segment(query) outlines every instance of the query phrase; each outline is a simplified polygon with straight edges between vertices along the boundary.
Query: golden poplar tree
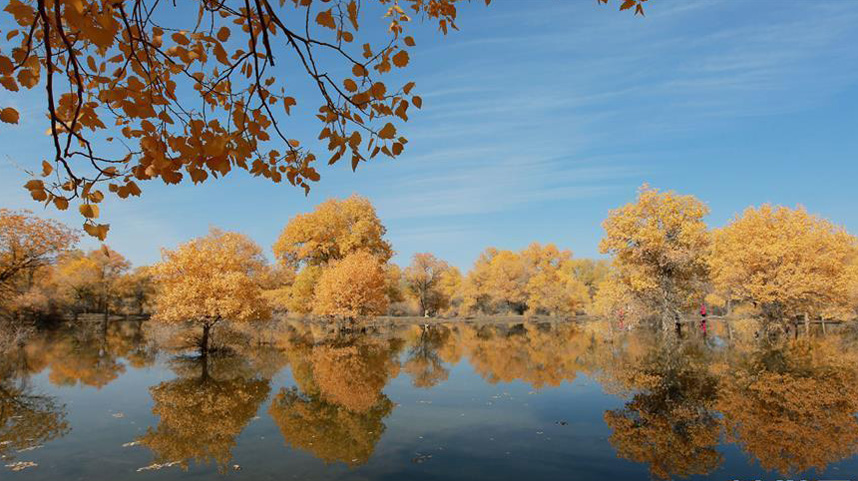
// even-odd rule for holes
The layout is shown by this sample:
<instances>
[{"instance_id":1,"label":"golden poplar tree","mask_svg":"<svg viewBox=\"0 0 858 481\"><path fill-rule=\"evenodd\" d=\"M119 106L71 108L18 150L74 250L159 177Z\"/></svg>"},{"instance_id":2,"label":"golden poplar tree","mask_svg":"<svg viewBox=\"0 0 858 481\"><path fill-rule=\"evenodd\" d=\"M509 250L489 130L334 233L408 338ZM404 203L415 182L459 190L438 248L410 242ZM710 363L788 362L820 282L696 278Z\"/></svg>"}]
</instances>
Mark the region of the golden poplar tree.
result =
<instances>
[{"instance_id":1,"label":"golden poplar tree","mask_svg":"<svg viewBox=\"0 0 858 481\"><path fill-rule=\"evenodd\" d=\"M710 235L703 219L708 213L708 207L693 196L676 194L672 191L662 192L645 184L639 191L636 201L611 211L604 223L605 235L600 244L600 251L604 254L611 254L618 281L633 295L660 314L663 326L677 317L684 306L702 299L702 288L707 279L707 253L710 243Z\"/></svg>"},{"instance_id":2,"label":"golden poplar tree","mask_svg":"<svg viewBox=\"0 0 858 481\"><path fill-rule=\"evenodd\" d=\"M858 240L842 228L799 207L795 209L779 206L764 205L758 208L749 208L725 227L716 231L711 259L712 278L717 291L737 301L751 303L759 308L764 317L771 321L783 321L799 315L818 315L828 309L839 307L854 308L854 289L858 281L854 267L858 256Z\"/></svg>"},{"instance_id":3,"label":"golden poplar tree","mask_svg":"<svg viewBox=\"0 0 858 481\"><path fill-rule=\"evenodd\" d=\"M313 312L318 315L354 320L365 317L385 314L389 303L388 296L388 277L384 267L378 258L365 251L360 251L351 254L329 266L322 272L315 290Z\"/></svg>"},{"instance_id":4,"label":"golden poplar tree","mask_svg":"<svg viewBox=\"0 0 858 481\"><path fill-rule=\"evenodd\" d=\"M445 272L450 269L449 264L429 253L416 253L412 258L412 262L403 272L404 281L410 293L418 301L421 315L432 313L436 313L449 305L450 300L441 289L441 283Z\"/></svg>"},{"instance_id":5,"label":"golden poplar tree","mask_svg":"<svg viewBox=\"0 0 858 481\"><path fill-rule=\"evenodd\" d=\"M153 321L176 324L189 322L202 327L203 331L200 345L204 354L208 347L210 329L219 321L246 322L267 318L269 310L263 297L259 279L266 270L267 265L260 248L246 236L235 233L212 230L208 235L181 245L173 251L163 250L163 260L152 267L152 274L159 284Z\"/></svg>"}]
</instances>

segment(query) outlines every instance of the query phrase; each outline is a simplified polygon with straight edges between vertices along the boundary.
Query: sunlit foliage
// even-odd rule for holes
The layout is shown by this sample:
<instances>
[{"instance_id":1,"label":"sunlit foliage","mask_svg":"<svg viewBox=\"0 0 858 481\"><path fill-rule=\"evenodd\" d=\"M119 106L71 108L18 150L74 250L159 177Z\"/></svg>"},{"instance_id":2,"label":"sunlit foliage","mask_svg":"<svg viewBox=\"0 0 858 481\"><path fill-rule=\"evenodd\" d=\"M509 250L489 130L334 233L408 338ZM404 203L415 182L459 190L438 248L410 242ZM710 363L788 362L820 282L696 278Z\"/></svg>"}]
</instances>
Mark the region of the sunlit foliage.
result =
<instances>
[{"instance_id":1,"label":"sunlit foliage","mask_svg":"<svg viewBox=\"0 0 858 481\"><path fill-rule=\"evenodd\" d=\"M38 284L48 274L40 271L52 265L58 257L76 244L78 240L77 234L59 222L42 219L26 211L13 211L6 209L0 209L0 315L5 311L16 311L31 307L33 303L46 304L48 300Z\"/></svg>"},{"instance_id":2,"label":"sunlit foliage","mask_svg":"<svg viewBox=\"0 0 858 481\"><path fill-rule=\"evenodd\" d=\"M348 157L353 168L380 153L396 158L402 151L407 139L398 134L394 122L407 120L409 107L420 108L423 99L413 93L414 82L406 81L388 86L383 80L392 70L407 67L415 40L405 32L412 15L436 21L443 32L455 27L456 0L409 1L409 14L396 3L343 0L330 4L305 1L213 3L202 1L178 5L138 0L116 4L99 0L10 2L5 10L21 28L8 32L12 56L0 55L1 84L8 92L45 84L49 134L55 147L33 180L26 184L35 200L48 202L63 210L75 201L86 220L86 232L104 239L108 226L94 223L106 191L123 198L140 195L140 182L158 178L171 185L187 179L197 183L241 169L276 182L287 181L308 191L310 182L320 179L313 165L317 157L290 133L298 123L316 117L320 123L319 138L327 142L329 164ZM359 27L367 17L386 16L388 37L367 43L358 41ZM21 120L18 110L3 105L0 121L15 124ZM315 92L299 104L295 96L302 84ZM371 33L385 23L371 22L365 40L378 38ZM283 75L282 64L295 75Z\"/></svg>"},{"instance_id":3,"label":"sunlit foliage","mask_svg":"<svg viewBox=\"0 0 858 481\"><path fill-rule=\"evenodd\" d=\"M620 321L625 325L629 323L634 324L652 315L653 310L638 297L634 295L630 288L615 274L609 274L607 278L603 279L598 285L591 305L588 312L593 315L608 319Z\"/></svg>"},{"instance_id":4,"label":"sunlit foliage","mask_svg":"<svg viewBox=\"0 0 858 481\"><path fill-rule=\"evenodd\" d=\"M609 277L610 269L610 261L605 259L598 259L598 260L582 258L575 258L571 260L572 274L577 280L586 286L591 300L598 289L599 284Z\"/></svg>"},{"instance_id":5,"label":"sunlit foliage","mask_svg":"<svg viewBox=\"0 0 858 481\"><path fill-rule=\"evenodd\" d=\"M713 281L717 290L739 302L749 302L758 307L767 320L782 321L802 314L817 315L834 308L854 309L854 288L858 281L854 267L858 256L858 240L840 227L801 208L793 209L778 206L764 205L759 208L749 208L724 228L716 231L711 261Z\"/></svg>"},{"instance_id":6,"label":"sunlit foliage","mask_svg":"<svg viewBox=\"0 0 858 481\"><path fill-rule=\"evenodd\" d=\"M141 182L158 178L169 185L189 180L197 184L240 169L277 183L285 181L306 191L321 177L315 168L316 156L294 132L309 120L317 120L329 165L348 158L352 168L380 154L399 157L407 141L397 126L423 105L411 79L386 80L409 65L415 40L408 32L413 17L431 22L444 34L456 28L458 0L338 0L331 2L296 0L157 2L133 0L118 3L99 0L10 0L4 10L17 27L4 33L7 42L0 54L0 84L8 92L41 87L45 90L46 131L54 145L47 159L34 159L30 164L39 166L26 186L34 200L66 210L72 202L78 205L86 232L103 240L110 225L96 223L105 192L124 198L141 195ZM14 107L0 104L0 122L20 124L22 114ZM641 0L624 0L619 7L642 14Z\"/></svg>"},{"instance_id":7,"label":"sunlit foliage","mask_svg":"<svg viewBox=\"0 0 858 481\"><path fill-rule=\"evenodd\" d=\"M379 259L365 251L359 251L349 255L326 268L318 279L313 304L313 314L353 320L369 316L385 314L389 301L387 296L388 278L384 267Z\"/></svg>"},{"instance_id":8,"label":"sunlit foliage","mask_svg":"<svg viewBox=\"0 0 858 481\"><path fill-rule=\"evenodd\" d=\"M120 309L123 314L130 314L143 315L144 313L151 312L151 303L155 296L156 290L156 286L152 277L148 266L141 266L128 273L120 278L116 291L117 296L119 297Z\"/></svg>"},{"instance_id":9,"label":"sunlit foliage","mask_svg":"<svg viewBox=\"0 0 858 481\"><path fill-rule=\"evenodd\" d=\"M571 252L559 250L554 244L533 243L527 248L519 252L489 248L482 253L469 273L462 288L464 311L488 313L510 312L525 314L573 315L584 308L589 301L587 287L574 277Z\"/></svg>"},{"instance_id":10,"label":"sunlit foliage","mask_svg":"<svg viewBox=\"0 0 858 481\"><path fill-rule=\"evenodd\" d=\"M707 279L706 253L710 243L710 236L703 218L708 212L708 207L693 196L681 195L671 191L663 192L645 185L640 190L636 201L611 211L608 218L604 221L605 236L600 243L600 252L614 256L613 264L618 280L629 292L661 315L663 325L677 316L682 308L702 299L702 288Z\"/></svg>"},{"instance_id":11,"label":"sunlit foliage","mask_svg":"<svg viewBox=\"0 0 858 481\"><path fill-rule=\"evenodd\" d=\"M403 277L410 294L416 298L419 304L421 314L435 313L448 307L450 300L441 288L441 283L444 273L451 268L446 262L429 253L416 253L412 258L411 264L403 272Z\"/></svg>"},{"instance_id":12,"label":"sunlit foliage","mask_svg":"<svg viewBox=\"0 0 858 481\"><path fill-rule=\"evenodd\" d=\"M294 277L290 284L284 286L277 290L275 303L289 312L300 314L308 314L312 312L316 286L323 270L323 266L308 265L299 271Z\"/></svg>"},{"instance_id":13,"label":"sunlit foliage","mask_svg":"<svg viewBox=\"0 0 858 481\"><path fill-rule=\"evenodd\" d=\"M260 248L248 238L240 234L213 230L207 236L195 239L180 246L174 251L164 250L162 261L152 267L152 274L159 284L156 300L156 313L153 320L166 323L182 323L191 322L203 327L203 337L201 346L205 349L208 344L209 329L219 321L246 322L265 318L270 312L263 297L259 279L267 267Z\"/></svg>"},{"instance_id":14,"label":"sunlit foliage","mask_svg":"<svg viewBox=\"0 0 858 481\"><path fill-rule=\"evenodd\" d=\"M589 302L589 292L586 286L573 275L571 251L560 251L553 243L543 246L538 243L533 243L520 254L528 272L528 280L525 286L527 310L528 314L574 315L578 312L583 310Z\"/></svg>"},{"instance_id":15,"label":"sunlit foliage","mask_svg":"<svg viewBox=\"0 0 858 481\"><path fill-rule=\"evenodd\" d=\"M291 219L280 235L273 247L275 256L283 264L297 269L306 265L324 266L329 262L342 259L349 254L360 251L365 251L375 256L384 263L388 261L392 255L392 248L384 238L386 230L377 215L372 203L364 197L354 195L344 200L330 199L317 206L313 212L298 215Z\"/></svg>"},{"instance_id":16,"label":"sunlit foliage","mask_svg":"<svg viewBox=\"0 0 858 481\"><path fill-rule=\"evenodd\" d=\"M463 302L463 292L464 278L459 269L455 266L451 266L442 273L438 286L438 290L448 301L448 307L445 312L454 313L458 312Z\"/></svg>"},{"instance_id":17,"label":"sunlit foliage","mask_svg":"<svg viewBox=\"0 0 858 481\"><path fill-rule=\"evenodd\" d=\"M72 311L77 313L84 309L93 312L102 312L106 318L111 311L120 310L125 286L131 287L125 275L130 268L130 263L119 253L104 245L87 253L77 251L62 256L56 268L54 281L60 293L69 304Z\"/></svg>"}]
</instances>

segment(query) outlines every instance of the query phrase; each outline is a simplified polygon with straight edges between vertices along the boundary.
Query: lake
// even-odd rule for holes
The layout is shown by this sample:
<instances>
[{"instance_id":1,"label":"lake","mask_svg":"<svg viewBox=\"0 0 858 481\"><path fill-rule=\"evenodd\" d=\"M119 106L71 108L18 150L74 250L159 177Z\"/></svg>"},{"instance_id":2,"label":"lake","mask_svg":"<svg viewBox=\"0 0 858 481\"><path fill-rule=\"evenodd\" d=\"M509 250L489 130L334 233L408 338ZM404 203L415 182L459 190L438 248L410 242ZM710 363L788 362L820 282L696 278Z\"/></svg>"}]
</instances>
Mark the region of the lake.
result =
<instances>
[{"instance_id":1,"label":"lake","mask_svg":"<svg viewBox=\"0 0 858 481\"><path fill-rule=\"evenodd\" d=\"M213 351L202 357L189 348L194 332L137 321L114 321L40 330L2 353L0 395L0 478L28 480L209 479L219 476L251 480L448 480L457 479L528 480L772 479L814 477L845 480L858 474L858 352L856 331L848 326L830 327L775 340L760 338L752 321L711 322L706 331L690 323L681 337L600 322L465 322L375 325L359 332L335 332L323 325L284 321L253 326L216 326Z\"/></svg>"}]
</instances>

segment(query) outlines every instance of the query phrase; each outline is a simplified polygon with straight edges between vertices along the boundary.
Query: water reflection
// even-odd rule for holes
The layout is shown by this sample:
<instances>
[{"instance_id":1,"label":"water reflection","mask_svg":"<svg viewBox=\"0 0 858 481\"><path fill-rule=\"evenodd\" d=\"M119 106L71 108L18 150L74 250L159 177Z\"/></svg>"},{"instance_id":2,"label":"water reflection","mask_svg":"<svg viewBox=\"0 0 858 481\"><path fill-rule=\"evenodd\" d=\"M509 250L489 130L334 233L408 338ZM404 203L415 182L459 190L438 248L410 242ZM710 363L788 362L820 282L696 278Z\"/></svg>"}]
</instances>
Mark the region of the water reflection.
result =
<instances>
[{"instance_id":1,"label":"water reflection","mask_svg":"<svg viewBox=\"0 0 858 481\"><path fill-rule=\"evenodd\" d=\"M18 453L26 452L69 433L69 425L66 419L66 407L51 396L37 393L28 381L25 356L20 346L13 346L0 353L0 408L0 459L9 464L15 460Z\"/></svg>"},{"instance_id":2,"label":"water reflection","mask_svg":"<svg viewBox=\"0 0 858 481\"><path fill-rule=\"evenodd\" d=\"M721 464L722 457L717 450L719 440L720 426L714 410L718 381L708 370L707 354L700 343L680 343L670 339L652 344L644 355L620 361L609 370L615 381L634 394L622 409L605 412L605 421L612 431L610 441L617 451L618 456L648 465L651 475L661 479L709 474Z\"/></svg>"},{"instance_id":3,"label":"water reflection","mask_svg":"<svg viewBox=\"0 0 858 481\"><path fill-rule=\"evenodd\" d=\"M446 368L440 351L447 344L453 342L451 330L445 326L411 326L406 336L406 341L409 345L407 357L402 368L411 376L413 386L419 388L430 388L448 379L450 370Z\"/></svg>"},{"instance_id":4,"label":"water reflection","mask_svg":"<svg viewBox=\"0 0 858 481\"><path fill-rule=\"evenodd\" d=\"M735 350L730 357L727 371L721 380L718 408L723 415L728 439L739 444L767 470L773 470L785 475L803 472L813 468L822 473L830 463L855 455L858 450L858 419L854 416L858 409L858 365L854 351L847 351L837 337L811 340L803 339L772 345L764 345L749 351Z\"/></svg>"},{"instance_id":5,"label":"water reflection","mask_svg":"<svg viewBox=\"0 0 858 481\"><path fill-rule=\"evenodd\" d=\"M544 429L525 400L505 417L489 416L492 403L470 399L496 397L498 384L553 394L542 408L548 416L575 416L578 401L598 406L577 424L596 424L605 436L569 429L607 455L635 463L649 478L666 479L741 475L724 470L747 465L749 475L777 474L787 476L824 472L834 464L858 455L858 337L847 327L786 339L759 339L750 323L713 323L706 335L692 329L684 338L642 330L618 330L601 321L579 325L559 322L472 323L468 322L425 325L384 325L361 332L342 333L317 324L273 323L262 328L225 328L215 334L213 351L203 356L186 349L181 330L165 332L136 321L62 327L32 334L27 341L4 347L0 361L0 454L8 461L20 456L20 450L55 441L74 432L67 419L71 407L62 400L63 389L73 386L99 396L107 386L141 368L160 377L145 386L153 420L135 435L154 465L178 465L189 471L206 467L223 472L232 468L244 432L255 419L280 435L257 448L276 458L278 452L305 452L320 461L318 471L337 464L354 468L371 466L384 440L401 444L403 432L441 423L447 427L436 441L452 453L471 453L460 462L478 462L471 438L452 435L473 414L469 429L493 431L493 436L520 436L518 423L536 423L528 432ZM385 452L385 462L408 474L414 454L411 447ZM582 446L569 444L567 455L552 460L545 469L574 470L573 456ZM439 405L424 404L416 419L414 409L396 404L431 392ZM61 395L49 396L32 379L39 374ZM572 386L596 380L601 398ZM551 453L566 453L563 442L552 443ZM740 452L751 464L728 462ZM464 385L457 376L472 376ZM442 389L448 382L457 387L453 390ZM611 464L602 473L615 473ZM402 374L405 382L392 382Z\"/></svg>"},{"instance_id":6,"label":"water reflection","mask_svg":"<svg viewBox=\"0 0 858 481\"><path fill-rule=\"evenodd\" d=\"M246 360L238 356L180 357L173 362L173 369L179 377L171 381L161 383L149 390L154 404L152 411L159 419L157 426L148 428L145 435L139 439L140 443L149 448L155 456L155 464L179 463L186 470L190 461L200 464L214 463L222 472L227 469L232 458L231 450L236 444L236 438L254 417L270 391L269 381L253 375Z\"/></svg>"},{"instance_id":7,"label":"water reflection","mask_svg":"<svg viewBox=\"0 0 858 481\"><path fill-rule=\"evenodd\" d=\"M326 463L341 462L354 466L366 463L372 455L375 447L385 430L383 419L392 413L395 404L381 391L399 371L397 356L402 344L399 339L378 339L348 336L316 343L305 338L294 339L290 343L289 350L296 387L280 389L272 403L268 412L279 428L287 446L309 452Z\"/></svg>"}]
</instances>

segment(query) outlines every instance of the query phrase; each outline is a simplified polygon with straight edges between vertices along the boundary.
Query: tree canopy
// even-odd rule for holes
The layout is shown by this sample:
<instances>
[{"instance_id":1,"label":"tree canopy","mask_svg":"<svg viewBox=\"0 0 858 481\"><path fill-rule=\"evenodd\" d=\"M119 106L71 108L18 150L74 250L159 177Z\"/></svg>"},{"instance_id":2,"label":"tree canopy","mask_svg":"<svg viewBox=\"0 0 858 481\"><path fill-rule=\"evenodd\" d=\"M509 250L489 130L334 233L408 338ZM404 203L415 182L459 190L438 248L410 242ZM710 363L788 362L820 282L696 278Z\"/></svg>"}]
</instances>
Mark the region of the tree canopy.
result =
<instances>
[{"instance_id":1,"label":"tree canopy","mask_svg":"<svg viewBox=\"0 0 858 481\"><path fill-rule=\"evenodd\" d=\"M816 315L838 307L847 309L854 308L853 292L858 280L855 266L858 261L858 240L840 227L801 208L792 209L780 206L764 205L758 208L749 208L725 227L716 231L711 260L712 277L716 290L733 299L752 303L760 308L764 316L773 320L784 320L788 317L804 314Z\"/></svg>"},{"instance_id":2,"label":"tree canopy","mask_svg":"<svg viewBox=\"0 0 858 481\"><path fill-rule=\"evenodd\" d=\"M282 264L296 269L309 265L317 266L341 259L349 254L359 251L366 251L385 263L394 255L391 246L384 238L386 229L378 217L374 207L367 198L355 195L345 199L330 199L318 205L313 212L298 215L291 219L278 238L273 247L274 254Z\"/></svg>"},{"instance_id":3,"label":"tree canopy","mask_svg":"<svg viewBox=\"0 0 858 481\"><path fill-rule=\"evenodd\" d=\"M218 321L245 322L263 319L269 315L269 306L262 294L261 278L267 271L267 265L259 247L246 236L236 233L213 230L207 236L193 240L172 251L164 250L162 261L152 267L152 273L159 286L155 299L156 307L155 321L174 324L191 322L204 327L200 344L203 354L208 349L209 331Z\"/></svg>"},{"instance_id":4,"label":"tree canopy","mask_svg":"<svg viewBox=\"0 0 858 481\"><path fill-rule=\"evenodd\" d=\"M710 234L703 219L708 213L708 207L694 196L680 195L672 191L662 192L645 184L640 190L636 201L611 211L604 223L605 235L600 244L600 252L614 256L613 265L619 280L634 296L653 308L665 319L671 319L699 293L708 278L706 256L710 243Z\"/></svg>"}]
</instances>

